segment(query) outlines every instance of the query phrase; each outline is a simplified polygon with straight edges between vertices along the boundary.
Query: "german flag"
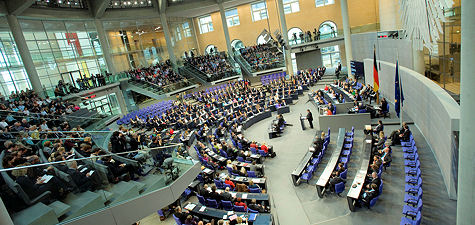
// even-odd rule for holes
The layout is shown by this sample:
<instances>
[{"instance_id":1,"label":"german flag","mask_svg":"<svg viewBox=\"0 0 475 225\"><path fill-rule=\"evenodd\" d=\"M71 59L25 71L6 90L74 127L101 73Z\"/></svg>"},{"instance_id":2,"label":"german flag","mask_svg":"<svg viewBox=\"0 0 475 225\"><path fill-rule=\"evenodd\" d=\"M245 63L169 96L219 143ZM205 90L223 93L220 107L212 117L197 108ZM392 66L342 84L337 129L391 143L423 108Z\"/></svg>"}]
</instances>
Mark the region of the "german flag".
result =
<instances>
[{"instance_id":1,"label":"german flag","mask_svg":"<svg viewBox=\"0 0 475 225\"><path fill-rule=\"evenodd\" d=\"M374 87L374 91L377 92L378 92L379 88L379 81L378 70L376 58L376 49L374 45L374 58L373 62L374 64L373 73Z\"/></svg>"}]
</instances>

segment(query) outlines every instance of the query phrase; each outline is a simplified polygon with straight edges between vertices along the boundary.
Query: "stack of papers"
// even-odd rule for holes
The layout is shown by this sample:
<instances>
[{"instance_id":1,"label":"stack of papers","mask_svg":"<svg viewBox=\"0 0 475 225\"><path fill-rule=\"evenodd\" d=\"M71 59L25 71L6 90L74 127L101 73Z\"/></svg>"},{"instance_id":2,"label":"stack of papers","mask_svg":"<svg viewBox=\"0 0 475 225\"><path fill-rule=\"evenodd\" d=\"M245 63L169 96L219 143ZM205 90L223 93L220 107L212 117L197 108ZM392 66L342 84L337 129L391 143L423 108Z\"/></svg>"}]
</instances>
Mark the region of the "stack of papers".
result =
<instances>
[{"instance_id":1,"label":"stack of papers","mask_svg":"<svg viewBox=\"0 0 475 225\"><path fill-rule=\"evenodd\" d=\"M191 211L192 210L196 207L196 206L197 205L190 203L184 207L186 209Z\"/></svg>"},{"instance_id":2,"label":"stack of papers","mask_svg":"<svg viewBox=\"0 0 475 225\"><path fill-rule=\"evenodd\" d=\"M242 199L247 199L248 194L242 194L242 198L241 196Z\"/></svg>"},{"instance_id":3,"label":"stack of papers","mask_svg":"<svg viewBox=\"0 0 475 225\"><path fill-rule=\"evenodd\" d=\"M204 212L204 211L206 208L206 206L202 206L199 210L200 212Z\"/></svg>"}]
</instances>

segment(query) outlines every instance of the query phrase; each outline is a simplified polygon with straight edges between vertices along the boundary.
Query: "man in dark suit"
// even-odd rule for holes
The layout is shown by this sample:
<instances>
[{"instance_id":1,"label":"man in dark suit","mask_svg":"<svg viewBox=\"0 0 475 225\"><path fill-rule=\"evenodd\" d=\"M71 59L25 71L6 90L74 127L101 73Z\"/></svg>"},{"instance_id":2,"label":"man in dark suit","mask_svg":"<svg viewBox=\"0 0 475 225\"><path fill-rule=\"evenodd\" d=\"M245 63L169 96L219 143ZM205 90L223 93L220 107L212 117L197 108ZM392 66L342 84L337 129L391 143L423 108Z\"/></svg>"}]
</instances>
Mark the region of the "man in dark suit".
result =
<instances>
[{"instance_id":1,"label":"man in dark suit","mask_svg":"<svg viewBox=\"0 0 475 225\"><path fill-rule=\"evenodd\" d=\"M229 192L230 188L229 190L229 187L226 187L225 191L222 193L221 194L221 200L228 201L232 201L233 197L232 196Z\"/></svg>"},{"instance_id":2,"label":"man in dark suit","mask_svg":"<svg viewBox=\"0 0 475 225\"><path fill-rule=\"evenodd\" d=\"M384 126L381 120L378 120L378 124L377 126L373 128L373 132L374 134L378 134L381 132L379 131L384 131Z\"/></svg>"},{"instance_id":3,"label":"man in dark suit","mask_svg":"<svg viewBox=\"0 0 475 225\"><path fill-rule=\"evenodd\" d=\"M340 176L339 172L333 172L333 173L330 179L328 185L329 183L329 187L332 192L335 192L335 185L341 182L345 182L344 181Z\"/></svg>"},{"instance_id":4,"label":"man in dark suit","mask_svg":"<svg viewBox=\"0 0 475 225\"><path fill-rule=\"evenodd\" d=\"M215 191L217 190L216 186L213 185L211 188L211 192L209 194L209 198L212 199L216 200L218 202L222 201L221 200L221 196Z\"/></svg>"},{"instance_id":5,"label":"man in dark suit","mask_svg":"<svg viewBox=\"0 0 475 225\"><path fill-rule=\"evenodd\" d=\"M313 116L310 110L308 108L307 110L307 114L306 118L308 121L310 125L311 130L312 129L314 128L313 125Z\"/></svg>"}]
</instances>

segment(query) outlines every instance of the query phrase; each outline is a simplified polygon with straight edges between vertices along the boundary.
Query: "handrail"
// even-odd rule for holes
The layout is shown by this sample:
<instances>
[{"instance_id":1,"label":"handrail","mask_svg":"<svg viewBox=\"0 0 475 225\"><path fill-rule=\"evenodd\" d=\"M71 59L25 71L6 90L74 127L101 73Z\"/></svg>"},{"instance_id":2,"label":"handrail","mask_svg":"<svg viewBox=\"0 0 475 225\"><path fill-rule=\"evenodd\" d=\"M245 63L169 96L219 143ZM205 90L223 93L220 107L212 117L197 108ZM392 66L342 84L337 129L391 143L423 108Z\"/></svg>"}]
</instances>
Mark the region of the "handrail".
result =
<instances>
[{"instance_id":1,"label":"handrail","mask_svg":"<svg viewBox=\"0 0 475 225\"><path fill-rule=\"evenodd\" d=\"M19 169L30 168L44 166L59 164L74 161L81 161L89 159L95 159L104 157L111 156L123 155L141 151L148 151L155 150L163 148L168 148L178 146L182 146L185 144L181 143L174 143L176 144L171 144L169 145L151 148L137 150L118 153L113 153L97 156L93 156L74 159L70 159L61 161L58 161L46 163L42 163L24 166L14 167L10 168L0 169L0 172L4 172L11 171Z\"/></svg>"},{"instance_id":2,"label":"handrail","mask_svg":"<svg viewBox=\"0 0 475 225\"><path fill-rule=\"evenodd\" d=\"M19 113L24 115L21 117L27 117L32 115L37 115L41 117L51 116L68 117L72 118L87 119L95 119L100 120L104 118L92 117L87 117L75 116L67 115L55 114L51 114L43 115L39 113L29 113L29 115L25 115L23 112L19 112L6 110L0 110L0 112L15 113Z\"/></svg>"},{"instance_id":3,"label":"handrail","mask_svg":"<svg viewBox=\"0 0 475 225\"><path fill-rule=\"evenodd\" d=\"M36 133L48 133L46 134L55 133L110 133L114 131L89 131L83 130L85 131L39 131ZM29 132L27 131L20 132L14 131L5 132L5 133L9 133L13 134Z\"/></svg>"}]
</instances>

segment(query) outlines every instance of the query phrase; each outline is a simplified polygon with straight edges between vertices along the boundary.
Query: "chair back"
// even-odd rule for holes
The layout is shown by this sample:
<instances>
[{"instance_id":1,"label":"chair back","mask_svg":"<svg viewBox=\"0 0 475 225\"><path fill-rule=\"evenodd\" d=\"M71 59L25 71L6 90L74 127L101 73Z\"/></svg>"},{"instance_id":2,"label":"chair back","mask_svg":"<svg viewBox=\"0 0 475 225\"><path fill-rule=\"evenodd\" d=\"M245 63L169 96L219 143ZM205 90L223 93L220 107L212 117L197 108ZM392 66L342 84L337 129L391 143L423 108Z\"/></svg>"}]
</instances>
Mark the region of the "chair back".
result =
<instances>
[{"instance_id":1,"label":"chair back","mask_svg":"<svg viewBox=\"0 0 475 225\"><path fill-rule=\"evenodd\" d=\"M379 197L378 195L377 197L376 197L371 200L368 208L369 208L373 207L376 203Z\"/></svg>"},{"instance_id":2,"label":"chair back","mask_svg":"<svg viewBox=\"0 0 475 225\"><path fill-rule=\"evenodd\" d=\"M221 202L223 209L227 211L231 211L233 210L233 206L231 201L226 201L222 200Z\"/></svg>"},{"instance_id":3,"label":"chair back","mask_svg":"<svg viewBox=\"0 0 475 225\"><path fill-rule=\"evenodd\" d=\"M238 156L237 159L239 162L244 162L244 161L243 157Z\"/></svg>"},{"instance_id":4,"label":"chair back","mask_svg":"<svg viewBox=\"0 0 475 225\"><path fill-rule=\"evenodd\" d=\"M218 208L218 204L216 200L214 199L206 199L207 205L209 207L214 208Z\"/></svg>"},{"instance_id":5,"label":"chair back","mask_svg":"<svg viewBox=\"0 0 475 225\"><path fill-rule=\"evenodd\" d=\"M200 195L197 194L197 197L200 203L200 204L205 205L206 205L206 201L204 197Z\"/></svg>"},{"instance_id":6,"label":"chair back","mask_svg":"<svg viewBox=\"0 0 475 225\"><path fill-rule=\"evenodd\" d=\"M261 189L259 188L249 188L249 192L252 193L261 193Z\"/></svg>"},{"instance_id":7,"label":"chair back","mask_svg":"<svg viewBox=\"0 0 475 225\"><path fill-rule=\"evenodd\" d=\"M335 192L338 193L338 194L343 192L345 188L345 186L343 182L339 182L341 183L337 183L335 186Z\"/></svg>"},{"instance_id":8,"label":"chair back","mask_svg":"<svg viewBox=\"0 0 475 225\"><path fill-rule=\"evenodd\" d=\"M340 175L341 178L343 179L347 179L347 169L345 169Z\"/></svg>"},{"instance_id":9,"label":"chair back","mask_svg":"<svg viewBox=\"0 0 475 225\"><path fill-rule=\"evenodd\" d=\"M262 156L267 156L267 153L263 150L258 150L259 154Z\"/></svg>"},{"instance_id":10,"label":"chair back","mask_svg":"<svg viewBox=\"0 0 475 225\"><path fill-rule=\"evenodd\" d=\"M229 187L229 188L231 191L234 190L231 185L227 184L224 184L225 188Z\"/></svg>"},{"instance_id":11,"label":"chair back","mask_svg":"<svg viewBox=\"0 0 475 225\"><path fill-rule=\"evenodd\" d=\"M250 151L254 154L257 154L258 152L256 148L252 147L250 147Z\"/></svg>"},{"instance_id":12,"label":"chair back","mask_svg":"<svg viewBox=\"0 0 475 225\"><path fill-rule=\"evenodd\" d=\"M253 178L257 178L256 173L255 175L255 171L249 171L251 170L247 171L247 176Z\"/></svg>"},{"instance_id":13,"label":"chair back","mask_svg":"<svg viewBox=\"0 0 475 225\"><path fill-rule=\"evenodd\" d=\"M246 212L245 207L243 206L238 206L234 205L233 207L234 211L239 212Z\"/></svg>"},{"instance_id":14,"label":"chair back","mask_svg":"<svg viewBox=\"0 0 475 225\"><path fill-rule=\"evenodd\" d=\"M178 217L177 217L173 214L172 214L174 219L175 219L176 224L178 225L182 225L182 223Z\"/></svg>"},{"instance_id":15,"label":"chair back","mask_svg":"<svg viewBox=\"0 0 475 225\"><path fill-rule=\"evenodd\" d=\"M258 211L250 209L251 208L248 208L248 212L251 213L260 213Z\"/></svg>"}]
</instances>

